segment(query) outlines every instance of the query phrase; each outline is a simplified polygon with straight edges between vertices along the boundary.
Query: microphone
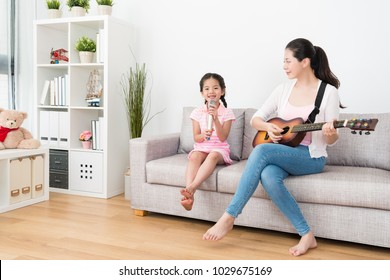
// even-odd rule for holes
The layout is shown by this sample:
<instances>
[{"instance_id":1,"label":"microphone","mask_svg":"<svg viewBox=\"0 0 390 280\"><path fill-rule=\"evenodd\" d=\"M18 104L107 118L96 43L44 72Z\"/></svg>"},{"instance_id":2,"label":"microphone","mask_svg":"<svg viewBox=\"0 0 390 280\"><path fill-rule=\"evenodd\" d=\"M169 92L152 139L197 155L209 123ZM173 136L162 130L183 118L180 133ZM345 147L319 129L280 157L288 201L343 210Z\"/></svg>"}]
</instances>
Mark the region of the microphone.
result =
<instances>
[{"instance_id":1,"label":"microphone","mask_svg":"<svg viewBox=\"0 0 390 280\"><path fill-rule=\"evenodd\" d=\"M213 128L213 117L210 113L208 116L207 128L208 130L212 130ZM216 106L216 101L214 100L210 100L208 103L208 109L213 108L217 107ZM206 137L206 140L210 140L210 137Z\"/></svg>"}]
</instances>

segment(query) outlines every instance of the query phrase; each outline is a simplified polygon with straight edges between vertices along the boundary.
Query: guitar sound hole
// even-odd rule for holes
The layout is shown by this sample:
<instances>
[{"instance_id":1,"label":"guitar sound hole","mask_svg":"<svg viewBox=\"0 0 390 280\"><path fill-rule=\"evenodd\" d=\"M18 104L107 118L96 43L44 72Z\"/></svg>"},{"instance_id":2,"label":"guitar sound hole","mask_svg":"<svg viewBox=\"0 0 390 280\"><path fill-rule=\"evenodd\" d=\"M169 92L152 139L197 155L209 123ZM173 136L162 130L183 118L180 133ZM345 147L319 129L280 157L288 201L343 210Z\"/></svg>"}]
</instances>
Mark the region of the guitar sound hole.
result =
<instances>
[{"instance_id":1,"label":"guitar sound hole","mask_svg":"<svg viewBox=\"0 0 390 280\"><path fill-rule=\"evenodd\" d=\"M289 130L291 128L287 127L284 127L283 130L282 134L281 132L282 135L286 134Z\"/></svg>"}]
</instances>

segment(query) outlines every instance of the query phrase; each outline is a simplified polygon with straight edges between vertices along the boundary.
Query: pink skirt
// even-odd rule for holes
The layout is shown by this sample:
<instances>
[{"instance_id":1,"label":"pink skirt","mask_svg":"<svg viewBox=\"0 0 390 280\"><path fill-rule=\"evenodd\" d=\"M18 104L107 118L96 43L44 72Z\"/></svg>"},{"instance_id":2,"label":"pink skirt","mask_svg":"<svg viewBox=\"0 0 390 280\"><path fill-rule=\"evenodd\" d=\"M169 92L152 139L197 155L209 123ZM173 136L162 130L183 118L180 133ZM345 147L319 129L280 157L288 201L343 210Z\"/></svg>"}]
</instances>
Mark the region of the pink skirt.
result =
<instances>
[{"instance_id":1,"label":"pink skirt","mask_svg":"<svg viewBox=\"0 0 390 280\"><path fill-rule=\"evenodd\" d=\"M203 152L208 154L211 152L217 152L221 154L223 158L226 165L228 165L232 164L233 161L232 160L230 157L230 150L228 149L220 149L216 148L208 149L203 149L198 147L198 148L193 149L188 155L188 158L190 158L192 153L196 151Z\"/></svg>"}]
</instances>

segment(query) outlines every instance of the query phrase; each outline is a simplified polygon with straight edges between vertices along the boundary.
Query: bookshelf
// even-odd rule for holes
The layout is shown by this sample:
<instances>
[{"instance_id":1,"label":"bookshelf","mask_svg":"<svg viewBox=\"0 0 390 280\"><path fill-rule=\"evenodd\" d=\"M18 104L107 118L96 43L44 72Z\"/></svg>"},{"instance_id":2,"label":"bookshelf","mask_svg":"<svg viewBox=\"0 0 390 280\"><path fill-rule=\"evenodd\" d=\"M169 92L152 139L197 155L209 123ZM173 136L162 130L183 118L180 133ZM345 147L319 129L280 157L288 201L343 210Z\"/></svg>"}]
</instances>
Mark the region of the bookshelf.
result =
<instances>
[{"instance_id":1,"label":"bookshelf","mask_svg":"<svg viewBox=\"0 0 390 280\"><path fill-rule=\"evenodd\" d=\"M127 22L108 16L86 16L80 17L38 20L34 21L34 82L35 118L38 124L36 133L39 137L43 146L50 148L50 191L95 197L108 198L124 192L124 173L127 169L129 160L128 145L129 138L127 126L127 121L120 83L123 74L127 72L132 61L132 56L130 50L133 41L132 28ZM74 48L75 42L82 36L87 36L97 41L98 48L92 63L80 63L78 52ZM103 92L98 106L91 106L85 99L87 92L87 84L91 74L96 72L100 75ZM80 133L85 130L92 130L91 124L97 122L95 128L99 133L99 146L92 149L83 149L82 144L79 140ZM51 63L51 50L65 49L68 60ZM56 91L52 92L52 87L53 80Z\"/></svg>"}]
</instances>

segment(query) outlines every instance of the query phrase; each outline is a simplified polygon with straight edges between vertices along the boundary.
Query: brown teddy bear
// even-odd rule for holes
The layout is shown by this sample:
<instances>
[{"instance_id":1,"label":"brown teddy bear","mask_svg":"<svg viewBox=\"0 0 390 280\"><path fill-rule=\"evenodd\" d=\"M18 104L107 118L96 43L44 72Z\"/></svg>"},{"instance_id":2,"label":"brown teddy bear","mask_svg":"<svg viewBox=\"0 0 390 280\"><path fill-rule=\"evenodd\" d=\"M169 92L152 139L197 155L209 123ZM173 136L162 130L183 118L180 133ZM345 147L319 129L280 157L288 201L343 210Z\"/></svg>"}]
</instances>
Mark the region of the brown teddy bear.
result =
<instances>
[{"instance_id":1,"label":"brown teddy bear","mask_svg":"<svg viewBox=\"0 0 390 280\"><path fill-rule=\"evenodd\" d=\"M35 149L40 147L40 142L32 137L30 132L24 128L20 127L25 119L27 118L27 113L14 110L5 110L0 107L0 150L7 149L12 149L16 148L21 149Z\"/></svg>"}]
</instances>

